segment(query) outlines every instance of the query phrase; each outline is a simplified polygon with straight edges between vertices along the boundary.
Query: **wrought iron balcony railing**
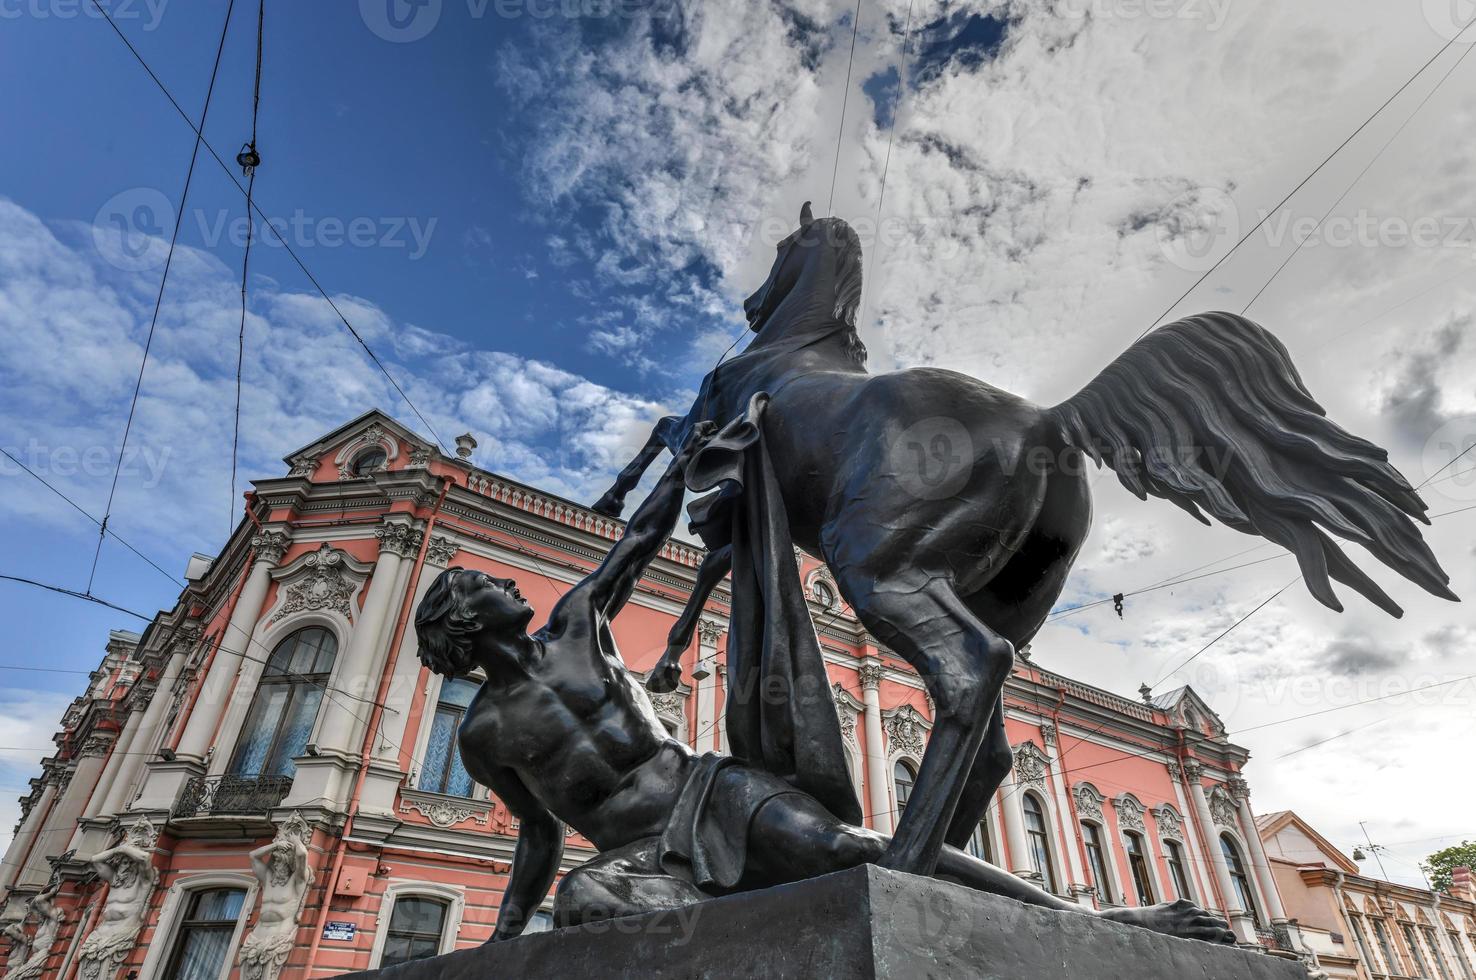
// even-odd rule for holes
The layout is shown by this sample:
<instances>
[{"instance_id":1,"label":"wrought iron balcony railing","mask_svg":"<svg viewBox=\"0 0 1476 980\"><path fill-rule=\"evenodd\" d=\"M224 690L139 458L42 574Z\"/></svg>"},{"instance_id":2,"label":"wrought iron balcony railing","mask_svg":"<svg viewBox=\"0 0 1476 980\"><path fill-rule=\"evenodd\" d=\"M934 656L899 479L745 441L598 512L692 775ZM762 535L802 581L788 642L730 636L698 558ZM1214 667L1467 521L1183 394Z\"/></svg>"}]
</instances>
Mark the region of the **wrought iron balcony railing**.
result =
<instances>
[{"instance_id":1,"label":"wrought iron balcony railing","mask_svg":"<svg viewBox=\"0 0 1476 980\"><path fill-rule=\"evenodd\" d=\"M280 804L290 789L293 781L291 776L253 776L224 775L211 777L192 777L185 785L173 811L175 818L216 815L263 815Z\"/></svg>"}]
</instances>

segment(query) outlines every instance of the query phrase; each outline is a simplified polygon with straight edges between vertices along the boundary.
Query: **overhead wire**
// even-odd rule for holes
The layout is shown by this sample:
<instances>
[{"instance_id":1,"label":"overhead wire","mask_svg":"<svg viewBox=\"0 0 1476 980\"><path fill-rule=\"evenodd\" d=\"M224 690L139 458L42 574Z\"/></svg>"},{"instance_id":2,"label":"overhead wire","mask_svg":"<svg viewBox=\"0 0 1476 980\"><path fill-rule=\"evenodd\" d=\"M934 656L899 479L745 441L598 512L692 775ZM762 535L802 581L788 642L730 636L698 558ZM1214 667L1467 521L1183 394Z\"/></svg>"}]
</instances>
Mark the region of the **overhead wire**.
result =
<instances>
[{"instance_id":1,"label":"overhead wire","mask_svg":"<svg viewBox=\"0 0 1476 980\"><path fill-rule=\"evenodd\" d=\"M845 83L843 91L843 101L836 144L828 212L833 215L834 196L838 173L839 161L842 147L851 80L861 13L861 0L857 0L856 7L853 16L853 29Z\"/></svg>"},{"instance_id":2,"label":"overhead wire","mask_svg":"<svg viewBox=\"0 0 1476 980\"><path fill-rule=\"evenodd\" d=\"M256 54L250 141L238 158L248 179L245 192L246 234L243 251L240 294L241 304L235 383L235 402L233 426L230 493L228 505L228 531L234 528L236 521L236 484L239 453L244 347L247 313L249 268L254 232L253 202L256 173L261 161L258 149L258 128L264 47L264 0L259 0L256 39Z\"/></svg>"},{"instance_id":3,"label":"overhead wire","mask_svg":"<svg viewBox=\"0 0 1476 980\"><path fill-rule=\"evenodd\" d=\"M91 592L122 468L165 291L184 216L210 106L218 75L235 0L229 0L198 126L191 124L196 134L163 268L131 401L100 529L87 585L87 593Z\"/></svg>"}]
</instances>

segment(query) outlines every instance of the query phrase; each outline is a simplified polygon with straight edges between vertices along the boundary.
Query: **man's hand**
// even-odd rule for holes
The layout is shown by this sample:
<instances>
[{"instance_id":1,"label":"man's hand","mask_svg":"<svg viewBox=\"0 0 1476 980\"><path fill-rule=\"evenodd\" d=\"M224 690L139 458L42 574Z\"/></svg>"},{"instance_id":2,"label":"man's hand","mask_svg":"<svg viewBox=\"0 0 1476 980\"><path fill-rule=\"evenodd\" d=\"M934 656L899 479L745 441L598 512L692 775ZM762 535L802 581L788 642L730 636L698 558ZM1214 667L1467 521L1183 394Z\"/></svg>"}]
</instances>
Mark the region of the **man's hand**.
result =
<instances>
[{"instance_id":1,"label":"man's hand","mask_svg":"<svg viewBox=\"0 0 1476 980\"><path fill-rule=\"evenodd\" d=\"M684 469L686 465L697 452L706 445L717 432L718 428L715 422L707 420L695 424L675 458L674 465Z\"/></svg>"}]
</instances>

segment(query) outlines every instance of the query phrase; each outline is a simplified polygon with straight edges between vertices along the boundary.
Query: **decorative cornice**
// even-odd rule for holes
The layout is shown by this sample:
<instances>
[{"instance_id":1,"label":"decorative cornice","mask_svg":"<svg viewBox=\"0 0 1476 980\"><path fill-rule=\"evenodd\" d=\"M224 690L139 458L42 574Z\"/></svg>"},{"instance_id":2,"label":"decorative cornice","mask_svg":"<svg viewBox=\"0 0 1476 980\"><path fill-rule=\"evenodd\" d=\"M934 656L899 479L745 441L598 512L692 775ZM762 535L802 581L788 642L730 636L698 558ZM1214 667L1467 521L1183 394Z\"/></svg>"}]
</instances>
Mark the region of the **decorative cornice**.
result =
<instances>
[{"instance_id":1,"label":"decorative cornice","mask_svg":"<svg viewBox=\"0 0 1476 980\"><path fill-rule=\"evenodd\" d=\"M1078 812L1085 817L1101 821L1104 814L1103 806L1105 799L1099 791L1089 783L1081 783L1074 788L1073 792Z\"/></svg>"},{"instance_id":2,"label":"decorative cornice","mask_svg":"<svg viewBox=\"0 0 1476 980\"><path fill-rule=\"evenodd\" d=\"M1111 802L1116 812L1119 828L1140 832L1145 832L1145 808L1136 798L1125 793Z\"/></svg>"},{"instance_id":3,"label":"decorative cornice","mask_svg":"<svg viewBox=\"0 0 1476 980\"><path fill-rule=\"evenodd\" d=\"M335 612L347 619L352 619L353 599L372 566L359 562L346 552L334 548L326 540L316 551L305 553L288 566L274 570L272 577L283 584L278 597L276 609L267 622L273 624L294 613L325 610Z\"/></svg>"},{"instance_id":4,"label":"decorative cornice","mask_svg":"<svg viewBox=\"0 0 1476 980\"><path fill-rule=\"evenodd\" d=\"M111 750L114 743L114 736L96 733L91 735L84 741L77 754L81 757L105 757Z\"/></svg>"},{"instance_id":5,"label":"decorative cornice","mask_svg":"<svg viewBox=\"0 0 1476 980\"><path fill-rule=\"evenodd\" d=\"M1014 748L1014 777L1016 783L1043 788L1050 766L1050 760L1033 741L1027 741Z\"/></svg>"},{"instance_id":6,"label":"decorative cornice","mask_svg":"<svg viewBox=\"0 0 1476 980\"><path fill-rule=\"evenodd\" d=\"M420 813L436 826L445 829L471 818L482 827L489 825L489 817L496 806L490 799L485 801L459 798L450 798L435 794L427 794L402 789L400 812L408 814L413 810Z\"/></svg>"},{"instance_id":7,"label":"decorative cornice","mask_svg":"<svg viewBox=\"0 0 1476 980\"><path fill-rule=\"evenodd\" d=\"M884 726L891 752L904 752L914 757L921 758L925 751L927 741L926 737L927 725L922 715L910 704L903 704L885 719Z\"/></svg>"},{"instance_id":8,"label":"decorative cornice","mask_svg":"<svg viewBox=\"0 0 1476 980\"><path fill-rule=\"evenodd\" d=\"M318 457L311 455L303 455L290 459L289 477L296 478L311 477L316 470L319 462Z\"/></svg>"},{"instance_id":9,"label":"decorative cornice","mask_svg":"<svg viewBox=\"0 0 1476 980\"><path fill-rule=\"evenodd\" d=\"M1183 820L1174 808L1165 802L1153 810L1154 817L1158 826L1160 838L1165 838L1183 840Z\"/></svg>"}]
</instances>

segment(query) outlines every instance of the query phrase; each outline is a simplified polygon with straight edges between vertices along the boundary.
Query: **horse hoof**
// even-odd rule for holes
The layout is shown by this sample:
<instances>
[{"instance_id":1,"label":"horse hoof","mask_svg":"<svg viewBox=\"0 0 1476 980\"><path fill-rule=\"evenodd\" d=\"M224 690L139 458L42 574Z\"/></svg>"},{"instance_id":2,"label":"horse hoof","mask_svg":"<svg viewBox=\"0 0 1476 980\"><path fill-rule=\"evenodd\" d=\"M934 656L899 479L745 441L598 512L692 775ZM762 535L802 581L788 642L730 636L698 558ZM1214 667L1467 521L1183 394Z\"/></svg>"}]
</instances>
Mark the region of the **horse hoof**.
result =
<instances>
[{"instance_id":1,"label":"horse hoof","mask_svg":"<svg viewBox=\"0 0 1476 980\"><path fill-rule=\"evenodd\" d=\"M674 692L679 686L681 669L679 665L664 666L659 664L646 679L645 686L651 693L662 694Z\"/></svg>"},{"instance_id":2,"label":"horse hoof","mask_svg":"<svg viewBox=\"0 0 1476 980\"><path fill-rule=\"evenodd\" d=\"M591 510L606 517L617 519L621 517L624 507L624 502L623 498L614 497L607 493L591 506Z\"/></svg>"}]
</instances>

